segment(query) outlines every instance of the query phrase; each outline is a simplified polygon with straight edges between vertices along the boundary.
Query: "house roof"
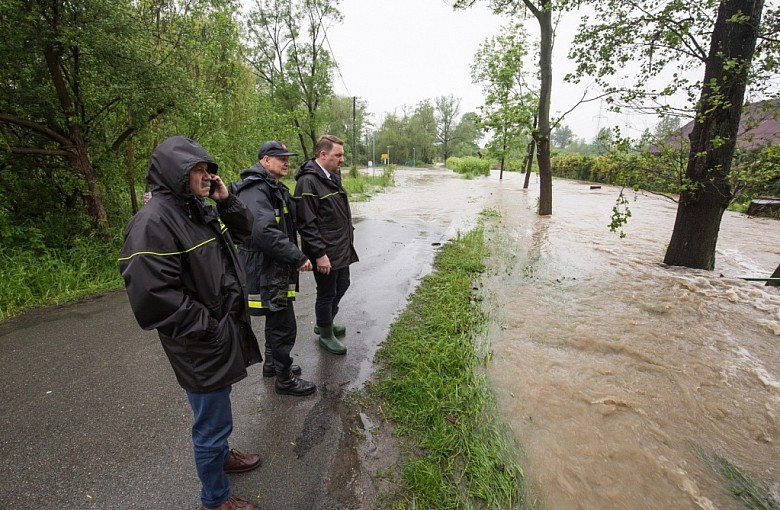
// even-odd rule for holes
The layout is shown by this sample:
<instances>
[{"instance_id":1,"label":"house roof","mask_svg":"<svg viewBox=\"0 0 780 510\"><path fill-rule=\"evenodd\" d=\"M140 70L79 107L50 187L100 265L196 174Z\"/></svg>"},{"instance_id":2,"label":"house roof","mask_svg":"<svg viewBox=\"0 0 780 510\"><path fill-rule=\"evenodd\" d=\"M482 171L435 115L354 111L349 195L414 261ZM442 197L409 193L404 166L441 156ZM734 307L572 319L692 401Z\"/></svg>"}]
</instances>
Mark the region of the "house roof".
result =
<instances>
[{"instance_id":1,"label":"house roof","mask_svg":"<svg viewBox=\"0 0 780 510\"><path fill-rule=\"evenodd\" d=\"M742 149L752 149L780 144L780 98L752 103L747 105L741 117L737 139L737 146ZM681 146L684 140L688 140L694 126L694 121L690 121L676 132L666 137L656 145L652 146L649 151L653 153L658 152L658 146L662 145L675 148Z\"/></svg>"}]
</instances>

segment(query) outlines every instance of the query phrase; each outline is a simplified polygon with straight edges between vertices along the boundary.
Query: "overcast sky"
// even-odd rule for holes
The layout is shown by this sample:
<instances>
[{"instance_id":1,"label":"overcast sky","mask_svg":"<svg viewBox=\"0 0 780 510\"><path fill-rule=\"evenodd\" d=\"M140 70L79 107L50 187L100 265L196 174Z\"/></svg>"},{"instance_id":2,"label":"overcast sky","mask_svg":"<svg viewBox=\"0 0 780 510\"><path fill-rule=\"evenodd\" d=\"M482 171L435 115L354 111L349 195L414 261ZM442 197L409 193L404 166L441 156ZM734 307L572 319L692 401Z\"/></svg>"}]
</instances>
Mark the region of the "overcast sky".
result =
<instances>
[{"instance_id":1,"label":"overcast sky","mask_svg":"<svg viewBox=\"0 0 780 510\"><path fill-rule=\"evenodd\" d=\"M445 0L342 0L338 7L344 17L344 22L327 30L330 46L341 72L335 76L334 85L338 95L355 96L368 103L368 111L374 114L372 121L379 125L387 113L395 112L400 115L404 106L412 109L423 100L452 95L462 98L460 112L476 111L483 102L481 85L471 83L470 67L481 44L487 39L499 34L500 27L509 25L509 18L492 15L485 0L479 1L470 9L454 11ZM619 124L624 133L637 138L645 128L654 126L657 120L629 114L614 115L601 110L597 102L579 107L563 121L576 135L590 142L596 135L599 128ZM577 21L573 16L558 32L555 51L552 116L567 111L581 98L584 86L563 85L562 78L569 67L566 55ZM538 40L538 23L533 17L525 23L532 40ZM627 124L635 125L630 132L624 131Z\"/></svg>"}]
</instances>

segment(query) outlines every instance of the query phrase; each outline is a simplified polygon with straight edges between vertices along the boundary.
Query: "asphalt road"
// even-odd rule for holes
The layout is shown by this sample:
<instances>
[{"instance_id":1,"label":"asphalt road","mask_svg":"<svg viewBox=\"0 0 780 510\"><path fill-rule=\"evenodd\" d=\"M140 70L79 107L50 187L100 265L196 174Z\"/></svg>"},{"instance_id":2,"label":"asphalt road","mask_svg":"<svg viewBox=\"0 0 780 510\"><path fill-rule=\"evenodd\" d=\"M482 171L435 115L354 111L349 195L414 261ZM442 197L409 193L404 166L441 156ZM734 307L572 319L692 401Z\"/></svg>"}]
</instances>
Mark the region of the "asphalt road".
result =
<instances>
[{"instance_id":1,"label":"asphalt road","mask_svg":"<svg viewBox=\"0 0 780 510\"><path fill-rule=\"evenodd\" d=\"M3 509L198 509L199 485L192 458L190 436L191 412L160 345L156 333L141 330L133 317L123 290L73 304L35 311L0 324L0 384L2 388L0 494ZM319 385L315 394L307 397L278 396L273 389L273 378L263 378L259 364L249 368L249 377L233 387L232 398L235 423L230 445L246 452L262 452L265 463L256 471L232 476L234 492L259 504L262 509L373 509L373 494L362 485L354 431L362 422L342 401L350 391L360 387L372 375L374 353L421 275L429 271L436 243L443 242L444 228L419 228L390 221L356 218L356 243L361 261L352 267L352 286L343 301L338 320L348 325L347 354L339 357L321 350L312 331L314 283L311 273L304 274L296 306L299 328L294 360L303 367L304 377ZM262 319L254 318L253 328L262 343Z\"/></svg>"}]
</instances>

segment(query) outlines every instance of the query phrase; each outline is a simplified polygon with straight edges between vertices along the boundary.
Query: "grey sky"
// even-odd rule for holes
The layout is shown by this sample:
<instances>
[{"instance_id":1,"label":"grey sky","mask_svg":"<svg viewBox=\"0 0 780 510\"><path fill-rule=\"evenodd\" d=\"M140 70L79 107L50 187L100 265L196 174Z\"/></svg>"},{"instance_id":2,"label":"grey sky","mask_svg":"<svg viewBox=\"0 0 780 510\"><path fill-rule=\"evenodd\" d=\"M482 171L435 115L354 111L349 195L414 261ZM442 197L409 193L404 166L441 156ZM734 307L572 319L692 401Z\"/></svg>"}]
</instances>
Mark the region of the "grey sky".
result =
<instances>
[{"instance_id":1,"label":"grey sky","mask_svg":"<svg viewBox=\"0 0 780 510\"><path fill-rule=\"evenodd\" d=\"M339 6L345 22L327 29L330 47L339 65L340 75L336 75L334 83L337 94L357 97L367 102L375 123L379 124L388 112L401 114L404 105L412 109L421 101L451 94L462 99L460 112L475 111L483 102L481 85L471 83L470 67L476 52L485 40L498 34L500 27L509 23L509 18L494 16L487 7L487 2L479 1L470 9L455 11L443 0L342 0ZM592 140L601 126L634 124L634 130L622 133L637 137L646 126L652 128L656 120L627 114L614 115L600 109L597 101L579 107L563 121L579 137ZM559 28L555 51L552 116L567 111L582 97L583 87L564 84L561 79L569 67L566 55L576 24L576 17ZM532 38L538 39L538 26L532 17L525 24Z\"/></svg>"}]
</instances>

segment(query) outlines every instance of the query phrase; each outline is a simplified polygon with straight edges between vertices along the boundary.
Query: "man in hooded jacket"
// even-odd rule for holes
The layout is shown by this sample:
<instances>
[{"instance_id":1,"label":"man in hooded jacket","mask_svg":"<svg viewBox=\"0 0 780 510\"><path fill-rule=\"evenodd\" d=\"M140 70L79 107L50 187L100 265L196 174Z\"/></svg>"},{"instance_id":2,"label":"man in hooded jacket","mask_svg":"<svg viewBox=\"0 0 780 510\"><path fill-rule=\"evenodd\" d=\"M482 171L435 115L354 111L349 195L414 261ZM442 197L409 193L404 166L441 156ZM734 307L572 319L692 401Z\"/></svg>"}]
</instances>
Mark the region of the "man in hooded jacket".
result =
<instances>
[{"instance_id":1,"label":"man in hooded jacket","mask_svg":"<svg viewBox=\"0 0 780 510\"><path fill-rule=\"evenodd\" d=\"M259 162L241 172L241 181L231 185L230 189L250 210L255 218L251 236L239 245L238 252L248 273L249 303L250 314L254 316L265 316L265 361L262 374L267 377L276 376L275 391L280 394L298 396L309 395L316 390L316 385L297 376L301 374L301 367L293 364L290 354L297 336L297 325L293 304L298 287L298 271L311 271L313 265L298 247L295 214L295 205L286 186L280 179L287 175L290 163L289 157L296 154L289 151L285 145L277 141L268 141L263 144L258 154Z\"/></svg>"},{"instance_id":2,"label":"man in hooded jacket","mask_svg":"<svg viewBox=\"0 0 780 510\"><path fill-rule=\"evenodd\" d=\"M354 247L354 230L347 194L341 184L340 168L344 160L344 142L334 135L323 135L316 142L314 148L314 158L304 163L295 175L296 183L294 197L297 203L297 218L302 250L315 265L314 276L317 285L315 307L316 324L315 333L319 334L319 343L328 352L341 355L346 354L347 348L337 337L346 336L346 327L333 322L339 310L339 303L350 285L350 265L359 259Z\"/></svg>"},{"instance_id":3,"label":"man in hooded jacket","mask_svg":"<svg viewBox=\"0 0 780 510\"><path fill-rule=\"evenodd\" d=\"M228 439L233 427L230 394L232 385L247 376L246 367L262 360L257 340L252 332L246 303L245 276L230 235L240 238L250 234L253 219L246 207L229 192L217 174L217 165L206 151L192 139L174 135L158 145L152 154L147 176L152 188L152 198L126 225L119 266L134 315L142 329L156 330L179 383L185 390L193 413L192 438L197 472L202 484L201 494L202 510L256 510L256 506L233 495L227 473L248 471L261 465L260 455L245 454L229 448ZM216 209L204 201L207 196L216 202Z\"/></svg>"}]
</instances>

